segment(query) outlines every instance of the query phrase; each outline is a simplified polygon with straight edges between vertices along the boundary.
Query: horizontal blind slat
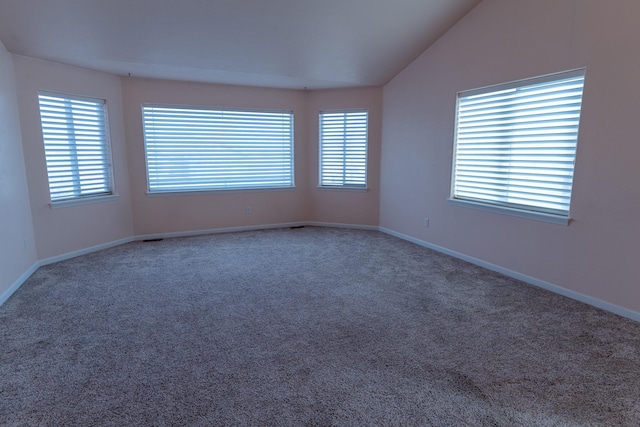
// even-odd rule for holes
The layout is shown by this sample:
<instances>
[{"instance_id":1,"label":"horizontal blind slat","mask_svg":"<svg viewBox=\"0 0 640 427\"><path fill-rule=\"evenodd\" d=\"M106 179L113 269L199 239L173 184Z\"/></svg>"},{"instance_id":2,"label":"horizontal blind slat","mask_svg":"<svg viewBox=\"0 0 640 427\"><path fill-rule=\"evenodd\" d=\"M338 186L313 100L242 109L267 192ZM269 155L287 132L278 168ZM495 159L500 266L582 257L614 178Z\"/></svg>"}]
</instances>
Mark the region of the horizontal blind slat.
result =
<instances>
[{"instance_id":1,"label":"horizontal blind slat","mask_svg":"<svg viewBox=\"0 0 640 427\"><path fill-rule=\"evenodd\" d=\"M143 105L143 119L149 191L211 190L233 188L293 187L293 116L292 112L223 110L149 105Z\"/></svg>"},{"instance_id":2,"label":"horizontal blind slat","mask_svg":"<svg viewBox=\"0 0 640 427\"><path fill-rule=\"evenodd\" d=\"M528 85L524 83L520 86L508 84L509 88L492 87L484 91L474 90L469 95L459 94L458 101L454 171L453 197L478 202L556 214L567 216L570 202L584 79L584 72L577 74L571 71L571 77L556 79Z\"/></svg>"},{"instance_id":3,"label":"horizontal blind slat","mask_svg":"<svg viewBox=\"0 0 640 427\"><path fill-rule=\"evenodd\" d=\"M38 96L51 201L57 201L111 193L111 176L107 135L106 109L104 100L79 99L40 92Z\"/></svg>"},{"instance_id":4,"label":"horizontal blind slat","mask_svg":"<svg viewBox=\"0 0 640 427\"><path fill-rule=\"evenodd\" d=\"M321 112L319 116L320 151L319 160L319 178L321 186L343 186L366 187L366 171L368 136L368 111L336 111L334 112Z\"/></svg>"}]
</instances>

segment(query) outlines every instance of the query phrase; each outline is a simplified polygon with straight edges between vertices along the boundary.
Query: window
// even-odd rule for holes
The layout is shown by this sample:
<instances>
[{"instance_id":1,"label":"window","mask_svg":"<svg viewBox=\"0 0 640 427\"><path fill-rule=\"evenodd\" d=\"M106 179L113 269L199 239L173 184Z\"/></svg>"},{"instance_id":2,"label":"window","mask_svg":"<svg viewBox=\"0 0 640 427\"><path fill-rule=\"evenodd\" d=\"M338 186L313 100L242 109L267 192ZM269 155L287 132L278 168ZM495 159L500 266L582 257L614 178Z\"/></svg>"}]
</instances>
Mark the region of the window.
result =
<instances>
[{"instance_id":1,"label":"window","mask_svg":"<svg viewBox=\"0 0 640 427\"><path fill-rule=\"evenodd\" d=\"M212 190L293 187L293 113L280 111L248 111L149 105L143 105L143 119L149 192L199 191Z\"/></svg>"},{"instance_id":2,"label":"window","mask_svg":"<svg viewBox=\"0 0 640 427\"><path fill-rule=\"evenodd\" d=\"M584 69L459 93L458 97L452 192L452 199L474 203L487 207L495 207L500 211L523 215L561 223L568 221L584 80Z\"/></svg>"},{"instance_id":3,"label":"window","mask_svg":"<svg viewBox=\"0 0 640 427\"><path fill-rule=\"evenodd\" d=\"M367 165L368 111L332 111L330 112L321 112L319 119L320 144L319 166L321 187L346 187L365 188L367 183L366 175Z\"/></svg>"},{"instance_id":4,"label":"window","mask_svg":"<svg viewBox=\"0 0 640 427\"><path fill-rule=\"evenodd\" d=\"M112 190L111 170L105 100L75 97L44 92L38 93L51 203L89 197L110 195Z\"/></svg>"}]
</instances>

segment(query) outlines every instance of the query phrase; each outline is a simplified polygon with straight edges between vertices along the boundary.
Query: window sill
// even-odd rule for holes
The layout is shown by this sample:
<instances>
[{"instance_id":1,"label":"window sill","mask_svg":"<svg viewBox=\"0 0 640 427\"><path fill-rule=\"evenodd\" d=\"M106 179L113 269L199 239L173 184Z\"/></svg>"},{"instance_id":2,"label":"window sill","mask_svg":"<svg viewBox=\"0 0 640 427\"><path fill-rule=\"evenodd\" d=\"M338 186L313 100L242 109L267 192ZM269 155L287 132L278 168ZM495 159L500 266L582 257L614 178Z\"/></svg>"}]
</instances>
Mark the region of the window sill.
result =
<instances>
[{"instance_id":1,"label":"window sill","mask_svg":"<svg viewBox=\"0 0 640 427\"><path fill-rule=\"evenodd\" d=\"M146 195L149 197L182 196L195 195L202 195L223 194L240 192L241 193L245 192L284 191L291 191L296 189L295 185L290 187L268 187L246 188L215 189L201 190L185 190L163 191L147 191Z\"/></svg>"},{"instance_id":2,"label":"window sill","mask_svg":"<svg viewBox=\"0 0 640 427\"><path fill-rule=\"evenodd\" d=\"M534 220L563 225L568 225L570 221L570 217L530 211L506 207L497 206L456 199L448 199L449 204L464 207L513 216Z\"/></svg>"},{"instance_id":3,"label":"window sill","mask_svg":"<svg viewBox=\"0 0 640 427\"><path fill-rule=\"evenodd\" d=\"M317 186L318 191L319 190L326 191L331 191L333 190L340 191L365 192L369 191L368 187L361 187L339 186Z\"/></svg>"},{"instance_id":4,"label":"window sill","mask_svg":"<svg viewBox=\"0 0 640 427\"><path fill-rule=\"evenodd\" d=\"M116 200L119 196L116 194L110 194L108 195L103 195L91 197L86 197L64 200L52 202L48 203L52 209L68 207L80 205L106 202Z\"/></svg>"}]
</instances>

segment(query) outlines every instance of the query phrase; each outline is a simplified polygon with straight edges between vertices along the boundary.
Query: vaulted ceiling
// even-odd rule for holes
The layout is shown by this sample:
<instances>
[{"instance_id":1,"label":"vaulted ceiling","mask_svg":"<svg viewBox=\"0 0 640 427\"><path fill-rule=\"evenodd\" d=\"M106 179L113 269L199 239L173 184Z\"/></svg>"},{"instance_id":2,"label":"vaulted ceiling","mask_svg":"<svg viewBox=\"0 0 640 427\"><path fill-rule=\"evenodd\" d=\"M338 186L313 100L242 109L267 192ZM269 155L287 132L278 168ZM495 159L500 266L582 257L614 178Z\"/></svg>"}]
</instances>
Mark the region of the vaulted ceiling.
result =
<instances>
[{"instance_id":1,"label":"vaulted ceiling","mask_svg":"<svg viewBox=\"0 0 640 427\"><path fill-rule=\"evenodd\" d=\"M331 88L385 84L419 55L481 0L0 0L0 39L10 52L118 74L193 81L289 88Z\"/></svg>"}]
</instances>

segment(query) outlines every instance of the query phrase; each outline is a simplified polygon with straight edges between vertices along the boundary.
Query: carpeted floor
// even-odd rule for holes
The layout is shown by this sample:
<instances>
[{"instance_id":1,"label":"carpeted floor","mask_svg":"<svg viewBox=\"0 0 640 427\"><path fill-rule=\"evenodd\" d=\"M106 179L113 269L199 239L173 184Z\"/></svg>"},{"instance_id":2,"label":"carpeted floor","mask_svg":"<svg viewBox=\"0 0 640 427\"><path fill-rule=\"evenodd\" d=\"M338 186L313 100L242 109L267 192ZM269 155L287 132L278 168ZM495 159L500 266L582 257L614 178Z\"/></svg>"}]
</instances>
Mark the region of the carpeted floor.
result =
<instances>
[{"instance_id":1,"label":"carpeted floor","mask_svg":"<svg viewBox=\"0 0 640 427\"><path fill-rule=\"evenodd\" d=\"M593 426L640 426L640 325L622 318L378 232L305 227L133 243L40 268L0 309L0 425L5 426Z\"/></svg>"}]
</instances>

